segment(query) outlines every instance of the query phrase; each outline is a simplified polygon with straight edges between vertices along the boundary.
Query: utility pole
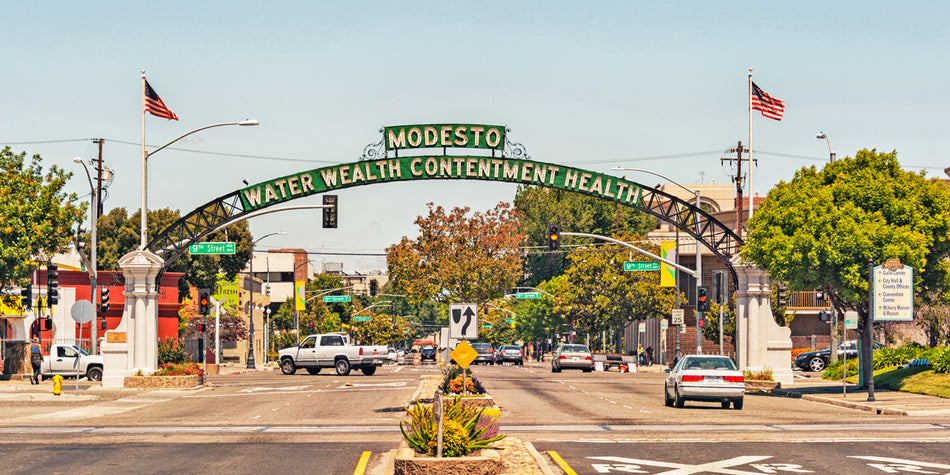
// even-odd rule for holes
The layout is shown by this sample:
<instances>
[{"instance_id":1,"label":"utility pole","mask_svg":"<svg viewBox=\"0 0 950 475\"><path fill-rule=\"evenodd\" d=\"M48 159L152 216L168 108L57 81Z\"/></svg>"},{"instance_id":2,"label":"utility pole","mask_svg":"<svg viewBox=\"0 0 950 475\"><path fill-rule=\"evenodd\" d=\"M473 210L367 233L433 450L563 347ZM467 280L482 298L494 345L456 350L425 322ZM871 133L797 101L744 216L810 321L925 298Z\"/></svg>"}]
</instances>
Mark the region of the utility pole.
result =
<instances>
[{"instance_id":1,"label":"utility pole","mask_svg":"<svg viewBox=\"0 0 950 475\"><path fill-rule=\"evenodd\" d=\"M728 150L729 153L736 153L736 158L721 158L721 162L730 162L735 161L737 164L737 171L733 180L736 184L736 220L735 231L737 236L742 236L741 228L743 205L743 194L742 153L749 152L748 147L743 147L741 140L737 142L737 147Z\"/></svg>"},{"instance_id":2,"label":"utility pole","mask_svg":"<svg viewBox=\"0 0 950 475\"><path fill-rule=\"evenodd\" d=\"M92 271L90 282L90 301L92 301L96 316L90 325L91 351L93 355L98 354L98 338L99 316L97 298L98 287L97 278L97 221L102 212L101 201L103 150L104 139L100 138L92 141L98 145L98 158L95 166L97 178L93 196L92 211L91 216L92 220L90 233L91 247L90 263L92 267Z\"/></svg>"}]
</instances>

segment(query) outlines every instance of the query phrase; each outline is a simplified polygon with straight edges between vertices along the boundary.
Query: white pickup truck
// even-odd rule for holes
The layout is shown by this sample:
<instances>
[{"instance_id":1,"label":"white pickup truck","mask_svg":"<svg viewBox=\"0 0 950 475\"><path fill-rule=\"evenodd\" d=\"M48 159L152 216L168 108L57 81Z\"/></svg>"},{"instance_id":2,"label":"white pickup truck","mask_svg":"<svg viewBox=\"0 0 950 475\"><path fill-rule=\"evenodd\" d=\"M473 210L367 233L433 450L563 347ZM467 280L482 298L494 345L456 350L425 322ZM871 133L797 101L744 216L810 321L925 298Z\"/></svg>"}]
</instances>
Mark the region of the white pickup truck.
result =
<instances>
[{"instance_id":1,"label":"white pickup truck","mask_svg":"<svg viewBox=\"0 0 950 475\"><path fill-rule=\"evenodd\" d=\"M41 368L41 373L45 379L57 374L65 377L72 376L86 376L89 381L101 381L103 373L103 357L98 355L91 355L84 350L75 345L52 344L49 350L49 356L45 356Z\"/></svg>"},{"instance_id":2,"label":"white pickup truck","mask_svg":"<svg viewBox=\"0 0 950 475\"><path fill-rule=\"evenodd\" d=\"M335 368L337 375L347 376L352 369L359 369L365 376L373 375L378 367L388 360L388 346L350 346L348 335L337 333L323 334L309 335L296 346L283 349L278 352L280 368L284 374L294 374L298 368L305 368L309 374L318 374L322 368Z\"/></svg>"}]
</instances>

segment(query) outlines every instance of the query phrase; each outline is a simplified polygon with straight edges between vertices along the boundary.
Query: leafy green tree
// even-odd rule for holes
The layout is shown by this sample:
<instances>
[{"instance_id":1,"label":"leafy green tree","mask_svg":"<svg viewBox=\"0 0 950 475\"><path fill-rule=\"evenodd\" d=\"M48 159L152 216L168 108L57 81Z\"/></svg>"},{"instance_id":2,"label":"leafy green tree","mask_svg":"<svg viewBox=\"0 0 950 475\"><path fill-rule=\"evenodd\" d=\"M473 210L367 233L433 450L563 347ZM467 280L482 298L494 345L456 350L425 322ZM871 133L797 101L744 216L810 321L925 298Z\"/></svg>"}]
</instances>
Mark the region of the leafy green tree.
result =
<instances>
[{"instance_id":1,"label":"leafy green tree","mask_svg":"<svg viewBox=\"0 0 950 475\"><path fill-rule=\"evenodd\" d=\"M371 316L370 322L356 322L351 328L351 334L354 340L362 344L375 345L386 345L391 346L397 343L405 340L405 332L408 327L406 322L402 319L394 316L375 314L371 310L360 315L361 316Z\"/></svg>"},{"instance_id":2,"label":"leafy green tree","mask_svg":"<svg viewBox=\"0 0 950 475\"><path fill-rule=\"evenodd\" d=\"M706 340L718 343L719 339L719 311L721 305L723 308L723 336L724 342L735 344L735 336L736 326L735 313L733 307L721 304L711 303L710 307L710 311L705 314L707 324L702 331L703 336Z\"/></svg>"},{"instance_id":3,"label":"leafy green tree","mask_svg":"<svg viewBox=\"0 0 950 475\"><path fill-rule=\"evenodd\" d=\"M563 230L611 236L618 235L640 235L656 228L656 219L633 208L584 194L533 186L519 186L514 199L514 208L520 215L520 231L527 236L527 245L543 247L546 252L548 224L560 223ZM536 286L540 283L564 272L570 264L565 259L566 251L561 253L530 253L526 258L524 283L529 286ZM591 239L571 237L571 243L578 244L590 243Z\"/></svg>"},{"instance_id":4,"label":"leafy green tree","mask_svg":"<svg viewBox=\"0 0 950 475\"><path fill-rule=\"evenodd\" d=\"M619 329L624 321L631 320L657 318L667 315L674 304L674 290L669 287L661 287L659 274L652 272L624 272L622 263L628 259L630 251L625 249L601 249L584 249L571 253L568 258L572 265L565 274L568 284L559 290L555 311L564 316L567 320L575 322L578 328L597 334L603 331ZM656 254L660 253L657 246L641 244L639 247ZM634 241L629 237L619 239L626 241ZM638 255L637 260L647 260ZM618 351L622 350L617 339Z\"/></svg>"},{"instance_id":5,"label":"leafy green tree","mask_svg":"<svg viewBox=\"0 0 950 475\"><path fill-rule=\"evenodd\" d=\"M539 299L527 299L521 300L516 304L515 311L517 315L517 328L519 337L526 341L535 341L550 338L566 329L567 320L563 316L555 312L556 298L546 294L557 295L558 290L567 284L567 277L562 274L538 285L538 288L544 291Z\"/></svg>"},{"instance_id":6,"label":"leafy green tree","mask_svg":"<svg viewBox=\"0 0 950 475\"><path fill-rule=\"evenodd\" d=\"M895 258L915 269L915 292L923 299L945 294L950 286L950 189L939 180L926 178L923 173L906 172L900 168L896 152L882 153L865 149L850 157L828 164L820 171L813 167L800 169L790 182L782 182L772 189L749 224L749 238L743 250L743 257L769 272L771 279L787 282L789 291L823 290L838 311L854 309L860 313L862 328L867 318L868 260L877 265L889 258Z\"/></svg>"},{"instance_id":7,"label":"leafy green tree","mask_svg":"<svg viewBox=\"0 0 950 475\"><path fill-rule=\"evenodd\" d=\"M524 235L518 232L517 213L512 212L507 203L499 203L495 208L484 213L478 212L469 215L469 208L455 208L449 214L440 206L429 203L429 216L416 218L421 234L413 240L403 236L401 242L387 248L387 259L392 286L395 290L406 294L411 301L432 300L443 303L460 302L483 302L500 297L515 284L522 272L519 246L524 242Z\"/></svg>"},{"instance_id":8,"label":"leafy green tree","mask_svg":"<svg viewBox=\"0 0 950 475\"><path fill-rule=\"evenodd\" d=\"M15 155L8 146L0 150L0 207L0 291L12 285L27 285L27 279L35 268L37 261L65 251L70 241L73 228L81 222L86 205L78 203L78 195L62 193L65 183L72 175L54 165L45 174L41 164L42 158L35 154L27 164L25 151Z\"/></svg>"}]
</instances>

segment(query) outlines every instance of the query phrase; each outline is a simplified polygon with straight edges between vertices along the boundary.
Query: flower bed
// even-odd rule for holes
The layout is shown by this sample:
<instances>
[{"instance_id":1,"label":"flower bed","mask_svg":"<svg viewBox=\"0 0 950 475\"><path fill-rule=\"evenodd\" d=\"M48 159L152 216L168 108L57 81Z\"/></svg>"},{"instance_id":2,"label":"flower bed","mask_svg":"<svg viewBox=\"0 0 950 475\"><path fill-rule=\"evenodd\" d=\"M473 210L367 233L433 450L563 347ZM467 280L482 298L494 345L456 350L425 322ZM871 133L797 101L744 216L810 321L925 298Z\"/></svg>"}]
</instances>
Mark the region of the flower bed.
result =
<instances>
[{"instance_id":1,"label":"flower bed","mask_svg":"<svg viewBox=\"0 0 950 475\"><path fill-rule=\"evenodd\" d=\"M779 387L780 387L780 383L775 381L751 380L745 380L745 391L759 391L768 392Z\"/></svg>"}]
</instances>

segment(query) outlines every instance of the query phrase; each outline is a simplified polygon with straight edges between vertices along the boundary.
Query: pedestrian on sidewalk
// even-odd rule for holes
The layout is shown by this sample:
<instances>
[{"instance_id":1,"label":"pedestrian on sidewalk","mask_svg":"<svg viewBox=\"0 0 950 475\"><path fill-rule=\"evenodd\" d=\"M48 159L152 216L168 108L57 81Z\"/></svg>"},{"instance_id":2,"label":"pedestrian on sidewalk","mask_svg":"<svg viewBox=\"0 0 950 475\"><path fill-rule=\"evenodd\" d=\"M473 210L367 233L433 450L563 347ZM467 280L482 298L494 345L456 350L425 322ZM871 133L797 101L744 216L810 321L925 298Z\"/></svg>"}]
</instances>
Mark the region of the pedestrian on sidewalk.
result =
<instances>
[{"instance_id":1,"label":"pedestrian on sidewalk","mask_svg":"<svg viewBox=\"0 0 950 475\"><path fill-rule=\"evenodd\" d=\"M653 356L654 351L652 345L648 345L648 346L645 351L646 353L646 361L648 366L652 366L654 362L654 354Z\"/></svg>"},{"instance_id":2,"label":"pedestrian on sidewalk","mask_svg":"<svg viewBox=\"0 0 950 475\"><path fill-rule=\"evenodd\" d=\"M39 384L41 381L41 368L43 357L38 338L34 337L30 347L30 359L33 371L33 375L31 377L31 384Z\"/></svg>"}]
</instances>

